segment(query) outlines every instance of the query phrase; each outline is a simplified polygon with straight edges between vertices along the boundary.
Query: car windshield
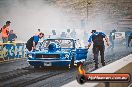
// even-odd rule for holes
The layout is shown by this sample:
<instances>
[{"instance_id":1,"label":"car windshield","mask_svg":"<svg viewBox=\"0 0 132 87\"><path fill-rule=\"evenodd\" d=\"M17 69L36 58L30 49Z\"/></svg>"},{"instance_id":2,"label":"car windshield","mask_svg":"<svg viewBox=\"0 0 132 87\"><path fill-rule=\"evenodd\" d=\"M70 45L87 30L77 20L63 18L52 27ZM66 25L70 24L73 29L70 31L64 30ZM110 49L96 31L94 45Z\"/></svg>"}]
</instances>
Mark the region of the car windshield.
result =
<instances>
[{"instance_id":1,"label":"car windshield","mask_svg":"<svg viewBox=\"0 0 132 87\"><path fill-rule=\"evenodd\" d=\"M44 40L44 45L43 43L44 47L44 48L48 48L49 44L51 43L55 43L62 48L74 48L74 41L71 39L46 39L48 40Z\"/></svg>"}]
</instances>

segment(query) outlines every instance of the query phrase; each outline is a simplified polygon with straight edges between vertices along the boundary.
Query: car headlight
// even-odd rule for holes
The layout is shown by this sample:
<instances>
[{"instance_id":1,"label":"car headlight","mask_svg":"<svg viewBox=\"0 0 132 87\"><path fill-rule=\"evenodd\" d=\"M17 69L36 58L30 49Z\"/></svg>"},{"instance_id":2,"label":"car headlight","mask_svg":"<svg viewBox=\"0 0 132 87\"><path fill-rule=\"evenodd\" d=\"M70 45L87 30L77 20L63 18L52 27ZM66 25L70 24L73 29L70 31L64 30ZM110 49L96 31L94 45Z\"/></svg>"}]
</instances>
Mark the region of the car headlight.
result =
<instances>
[{"instance_id":1,"label":"car headlight","mask_svg":"<svg viewBox=\"0 0 132 87\"><path fill-rule=\"evenodd\" d=\"M32 58L32 54L28 54L27 57Z\"/></svg>"},{"instance_id":2,"label":"car headlight","mask_svg":"<svg viewBox=\"0 0 132 87\"><path fill-rule=\"evenodd\" d=\"M69 58L69 54L65 54L65 58Z\"/></svg>"}]
</instances>

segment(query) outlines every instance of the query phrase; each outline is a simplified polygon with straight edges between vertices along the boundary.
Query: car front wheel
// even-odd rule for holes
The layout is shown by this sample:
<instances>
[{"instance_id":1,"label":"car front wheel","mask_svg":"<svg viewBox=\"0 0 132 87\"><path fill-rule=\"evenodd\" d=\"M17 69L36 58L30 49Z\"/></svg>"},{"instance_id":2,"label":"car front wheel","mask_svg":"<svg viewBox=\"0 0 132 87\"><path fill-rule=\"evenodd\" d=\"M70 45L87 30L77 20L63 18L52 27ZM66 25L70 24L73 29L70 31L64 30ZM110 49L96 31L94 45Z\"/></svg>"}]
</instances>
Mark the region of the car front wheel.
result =
<instances>
[{"instance_id":1,"label":"car front wheel","mask_svg":"<svg viewBox=\"0 0 132 87\"><path fill-rule=\"evenodd\" d=\"M75 67L74 66L74 57L72 57L70 67L71 68Z\"/></svg>"},{"instance_id":2,"label":"car front wheel","mask_svg":"<svg viewBox=\"0 0 132 87\"><path fill-rule=\"evenodd\" d=\"M41 67L39 66L34 66L35 69L39 69Z\"/></svg>"}]
</instances>

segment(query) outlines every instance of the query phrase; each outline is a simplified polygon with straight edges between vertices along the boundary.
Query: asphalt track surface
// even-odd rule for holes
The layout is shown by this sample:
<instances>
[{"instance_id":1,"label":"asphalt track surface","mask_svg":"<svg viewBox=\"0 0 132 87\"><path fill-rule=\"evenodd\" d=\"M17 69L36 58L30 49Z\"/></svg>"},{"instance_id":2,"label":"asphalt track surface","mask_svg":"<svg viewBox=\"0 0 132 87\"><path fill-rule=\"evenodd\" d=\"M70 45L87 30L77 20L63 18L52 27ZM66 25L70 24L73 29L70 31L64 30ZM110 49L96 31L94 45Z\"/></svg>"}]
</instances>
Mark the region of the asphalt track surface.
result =
<instances>
[{"instance_id":1,"label":"asphalt track surface","mask_svg":"<svg viewBox=\"0 0 132 87\"><path fill-rule=\"evenodd\" d=\"M39 69L35 69L29 65L26 61L27 60L20 60L18 61L7 63L0 64L0 87L58 87L70 82L76 79L77 69L75 66L73 69L69 69L59 68L51 67L43 68L43 67ZM109 64L126 56L130 54L131 54L132 51L130 49L122 50L121 49L117 51L115 49L115 52L107 51L105 57L106 63ZM91 72L94 68L94 63L92 59L93 59L92 53L91 55L89 52L88 56L89 55L86 64L87 62L87 72ZM100 63L99 66L100 67L102 67Z\"/></svg>"}]
</instances>

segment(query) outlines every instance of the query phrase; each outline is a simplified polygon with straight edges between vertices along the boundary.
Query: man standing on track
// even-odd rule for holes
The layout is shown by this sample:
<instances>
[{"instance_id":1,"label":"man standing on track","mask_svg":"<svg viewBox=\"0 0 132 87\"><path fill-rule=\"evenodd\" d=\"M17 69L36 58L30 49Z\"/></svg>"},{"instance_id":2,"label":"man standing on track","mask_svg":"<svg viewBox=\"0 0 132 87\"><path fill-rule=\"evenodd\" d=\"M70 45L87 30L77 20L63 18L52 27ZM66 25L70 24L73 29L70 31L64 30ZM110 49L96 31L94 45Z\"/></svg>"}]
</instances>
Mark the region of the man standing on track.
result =
<instances>
[{"instance_id":1,"label":"man standing on track","mask_svg":"<svg viewBox=\"0 0 132 87\"><path fill-rule=\"evenodd\" d=\"M91 45L93 41L93 49L94 59L95 65L95 69L98 69L98 56L100 50L100 52L102 66L105 66L105 62L104 55L105 47L103 38L105 38L105 40L108 47L109 45L108 38L107 37L104 33L100 32L96 32L96 30L92 30L91 34L92 32L92 34L89 39L88 42L89 42L88 47L88 49Z\"/></svg>"}]
</instances>

